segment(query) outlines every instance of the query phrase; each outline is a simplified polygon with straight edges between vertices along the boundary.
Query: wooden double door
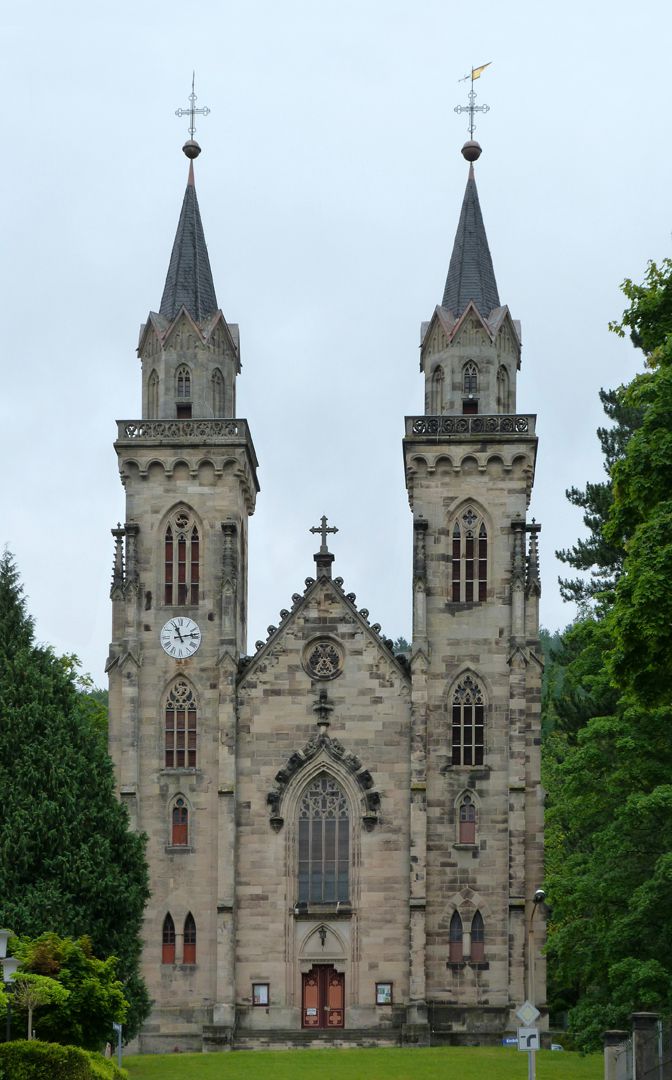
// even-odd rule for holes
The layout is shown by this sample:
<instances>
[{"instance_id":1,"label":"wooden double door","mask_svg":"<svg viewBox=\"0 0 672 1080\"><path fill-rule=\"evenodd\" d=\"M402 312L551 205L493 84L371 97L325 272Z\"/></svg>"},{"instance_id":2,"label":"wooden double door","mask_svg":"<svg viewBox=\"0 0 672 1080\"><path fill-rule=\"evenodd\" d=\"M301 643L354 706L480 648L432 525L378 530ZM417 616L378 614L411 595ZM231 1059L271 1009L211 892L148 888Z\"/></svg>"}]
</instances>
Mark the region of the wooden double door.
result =
<instances>
[{"instance_id":1,"label":"wooden double door","mask_svg":"<svg viewBox=\"0 0 672 1080\"><path fill-rule=\"evenodd\" d=\"M331 1029L344 1027L344 990L345 978L344 973L338 973L332 965L314 965L310 971L302 975L302 1027L307 1028L318 1028Z\"/></svg>"}]
</instances>

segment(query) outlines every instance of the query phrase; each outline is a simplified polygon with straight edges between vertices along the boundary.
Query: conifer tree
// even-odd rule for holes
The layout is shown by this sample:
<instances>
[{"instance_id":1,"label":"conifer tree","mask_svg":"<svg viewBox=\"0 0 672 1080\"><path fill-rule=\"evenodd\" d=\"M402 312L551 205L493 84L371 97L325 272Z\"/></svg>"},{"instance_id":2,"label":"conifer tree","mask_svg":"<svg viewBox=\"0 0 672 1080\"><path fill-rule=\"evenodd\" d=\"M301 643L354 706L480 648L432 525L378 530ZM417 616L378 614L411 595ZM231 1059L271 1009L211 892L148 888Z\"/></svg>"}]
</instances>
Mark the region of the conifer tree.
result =
<instances>
[{"instance_id":1,"label":"conifer tree","mask_svg":"<svg viewBox=\"0 0 672 1080\"><path fill-rule=\"evenodd\" d=\"M7 551L0 559L0 795L4 819L0 833L0 923L20 935L35 937L49 931L76 939L88 934L96 957L118 956L118 971L131 1007L126 1034L131 1037L150 1007L146 990L139 975L140 929L149 887L142 838L129 831L127 813L115 797L111 762L74 685L72 665L61 661L50 648L36 644L34 630L13 557Z\"/></svg>"},{"instance_id":2,"label":"conifer tree","mask_svg":"<svg viewBox=\"0 0 672 1080\"><path fill-rule=\"evenodd\" d=\"M672 745L669 734L672 723L672 594L669 587L672 566L672 260L649 265L643 285L627 282L622 286L630 304L615 332L630 331L633 342L645 352L646 369L620 392L620 403L639 418L609 467L609 503L600 526L600 537L620 553L618 574L592 616L583 618L563 637L567 664L557 709L563 720L545 746L545 783L549 792L547 819L547 885L553 913L549 933L549 960L556 997L571 1005L570 1022L585 1046L595 1045L602 1030L627 1026L631 1011L651 1009L672 1013Z\"/></svg>"}]
</instances>

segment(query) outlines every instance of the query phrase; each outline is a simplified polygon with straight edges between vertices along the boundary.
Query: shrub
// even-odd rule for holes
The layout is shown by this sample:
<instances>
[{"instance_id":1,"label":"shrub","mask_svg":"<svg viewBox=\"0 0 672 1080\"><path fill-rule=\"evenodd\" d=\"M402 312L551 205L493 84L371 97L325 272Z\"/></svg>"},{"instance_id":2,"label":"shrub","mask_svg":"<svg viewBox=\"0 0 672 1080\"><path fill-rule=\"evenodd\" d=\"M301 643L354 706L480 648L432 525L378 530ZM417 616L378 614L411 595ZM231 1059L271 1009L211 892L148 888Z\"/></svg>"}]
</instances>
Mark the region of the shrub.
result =
<instances>
[{"instance_id":1,"label":"shrub","mask_svg":"<svg viewBox=\"0 0 672 1080\"><path fill-rule=\"evenodd\" d=\"M88 1051L87 1056L89 1057L92 1071L91 1074L92 1080L124 1080L128 1080L128 1075L125 1069L120 1070L112 1059L105 1058L101 1054Z\"/></svg>"},{"instance_id":2,"label":"shrub","mask_svg":"<svg viewBox=\"0 0 672 1080\"><path fill-rule=\"evenodd\" d=\"M0 1044L0 1079L5 1080L126 1080L126 1071L120 1071L114 1063L98 1054L86 1052L77 1047L43 1042L39 1040L22 1040Z\"/></svg>"}]
</instances>

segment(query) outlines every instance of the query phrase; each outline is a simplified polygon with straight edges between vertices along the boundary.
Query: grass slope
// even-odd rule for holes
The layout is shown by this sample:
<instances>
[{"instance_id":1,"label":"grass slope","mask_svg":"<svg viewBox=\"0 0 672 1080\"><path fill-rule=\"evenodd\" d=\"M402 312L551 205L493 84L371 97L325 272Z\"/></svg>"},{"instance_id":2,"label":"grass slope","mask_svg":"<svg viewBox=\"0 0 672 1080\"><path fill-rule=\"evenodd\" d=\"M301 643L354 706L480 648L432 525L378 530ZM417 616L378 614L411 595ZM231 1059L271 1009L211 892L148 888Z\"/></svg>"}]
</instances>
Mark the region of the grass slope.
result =
<instances>
[{"instance_id":1,"label":"grass slope","mask_svg":"<svg viewBox=\"0 0 672 1080\"><path fill-rule=\"evenodd\" d=\"M310 1050L267 1052L263 1051L246 1051L217 1054L178 1054L129 1056L124 1062L131 1080L211 1080L215 1078L242 1080L271 1076L275 1080L369 1080L527 1080L527 1056L513 1048L488 1048L374 1049ZM581 1057L576 1053L543 1051L537 1054L537 1080L603 1080L603 1061L600 1055Z\"/></svg>"}]
</instances>

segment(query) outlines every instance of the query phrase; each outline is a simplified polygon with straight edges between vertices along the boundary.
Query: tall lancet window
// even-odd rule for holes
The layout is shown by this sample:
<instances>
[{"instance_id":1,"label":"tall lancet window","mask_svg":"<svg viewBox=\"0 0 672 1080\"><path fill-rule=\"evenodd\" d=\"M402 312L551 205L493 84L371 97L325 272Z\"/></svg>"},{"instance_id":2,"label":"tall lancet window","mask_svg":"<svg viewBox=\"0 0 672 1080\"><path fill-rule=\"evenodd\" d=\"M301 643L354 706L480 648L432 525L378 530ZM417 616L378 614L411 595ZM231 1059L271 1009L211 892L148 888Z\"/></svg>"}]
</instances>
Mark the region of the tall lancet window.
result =
<instances>
[{"instance_id":1,"label":"tall lancet window","mask_svg":"<svg viewBox=\"0 0 672 1080\"><path fill-rule=\"evenodd\" d=\"M196 964L196 942L197 938L195 921L190 911L185 918L183 937L183 964Z\"/></svg>"},{"instance_id":2,"label":"tall lancet window","mask_svg":"<svg viewBox=\"0 0 672 1080\"><path fill-rule=\"evenodd\" d=\"M349 814L347 798L333 777L326 773L321 773L311 783L304 793L299 805L298 838L298 901L317 904L332 903L349 900Z\"/></svg>"},{"instance_id":3,"label":"tall lancet window","mask_svg":"<svg viewBox=\"0 0 672 1080\"><path fill-rule=\"evenodd\" d=\"M167 964L171 964L175 963L175 951L176 939L174 922L169 912L165 917L162 928L162 963Z\"/></svg>"},{"instance_id":4,"label":"tall lancet window","mask_svg":"<svg viewBox=\"0 0 672 1080\"><path fill-rule=\"evenodd\" d=\"M485 959L485 945L484 922L480 912L476 911L472 920L471 929L471 956L470 958L473 963L482 963Z\"/></svg>"},{"instance_id":5,"label":"tall lancet window","mask_svg":"<svg viewBox=\"0 0 672 1080\"><path fill-rule=\"evenodd\" d=\"M449 929L449 963L462 963L463 959L463 927L461 917L456 910L451 917Z\"/></svg>"},{"instance_id":6,"label":"tall lancet window","mask_svg":"<svg viewBox=\"0 0 672 1080\"><path fill-rule=\"evenodd\" d=\"M470 361L465 364L463 371L463 392L465 396L473 396L477 394L478 390L478 369L473 361Z\"/></svg>"},{"instance_id":7,"label":"tall lancet window","mask_svg":"<svg viewBox=\"0 0 672 1080\"><path fill-rule=\"evenodd\" d=\"M176 397L181 400L187 400L191 399L191 372L187 365L180 365L176 371Z\"/></svg>"},{"instance_id":8,"label":"tall lancet window","mask_svg":"<svg viewBox=\"0 0 672 1080\"><path fill-rule=\"evenodd\" d=\"M503 366L500 366L497 373L497 408L498 412L503 413L509 412L510 408L509 387L509 377L507 369Z\"/></svg>"},{"instance_id":9,"label":"tall lancet window","mask_svg":"<svg viewBox=\"0 0 672 1080\"><path fill-rule=\"evenodd\" d=\"M200 543L198 529L187 510L181 510L176 513L168 524L164 536L164 603L168 605L196 605L199 601L200 558Z\"/></svg>"},{"instance_id":10,"label":"tall lancet window","mask_svg":"<svg viewBox=\"0 0 672 1080\"><path fill-rule=\"evenodd\" d=\"M159 377L156 369L152 369L148 381L147 412L147 417L153 419L158 417L159 405Z\"/></svg>"},{"instance_id":11,"label":"tall lancet window","mask_svg":"<svg viewBox=\"0 0 672 1080\"><path fill-rule=\"evenodd\" d=\"M452 533L451 574L451 600L455 603L461 602L486 601L487 596L488 537L485 523L481 515L477 514L473 507L467 506L454 522Z\"/></svg>"},{"instance_id":12,"label":"tall lancet window","mask_svg":"<svg viewBox=\"0 0 672 1080\"><path fill-rule=\"evenodd\" d=\"M190 686L183 678L175 682L168 693L165 706L165 768L195 768L197 757L197 702L193 691Z\"/></svg>"},{"instance_id":13,"label":"tall lancet window","mask_svg":"<svg viewBox=\"0 0 672 1080\"><path fill-rule=\"evenodd\" d=\"M468 361L463 368L463 392L462 411L464 415L478 414L478 370L476 364L472 361Z\"/></svg>"},{"instance_id":14,"label":"tall lancet window","mask_svg":"<svg viewBox=\"0 0 672 1080\"><path fill-rule=\"evenodd\" d=\"M216 368L213 373L211 382L212 384L212 402L213 416L217 418L225 416L225 400L224 379L220 369Z\"/></svg>"},{"instance_id":15,"label":"tall lancet window","mask_svg":"<svg viewBox=\"0 0 672 1080\"><path fill-rule=\"evenodd\" d=\"M192 407L191 400L192 396L191 373L188 365L179 365L176 371L175 378L176 408L176 415L178 419L187 419L192 417Z\"/></svg>"},{"instance_id":16,"label":"tall lancet window","mask_svg":"<svg viewBox=\"0 0 672 1080\"><path fill-rule=\"evenodd\" d=\"M430 415L441 415L443 411L444 371L440 364L434 371L432 375L430 390L430 407L429 409Z\"/></svg>"},{"instance_id":17,"label":"tall lancet window","mask_svg":"<svg viewBox=\"0 0 672 1080\"><path fill-rule=\"evenodd\" d=\"M482 689L471 675L467 674L458 683L453 693L452 704L452 765L482 765L484 761L485 704Z\"/></svg>"}]
</instances>

